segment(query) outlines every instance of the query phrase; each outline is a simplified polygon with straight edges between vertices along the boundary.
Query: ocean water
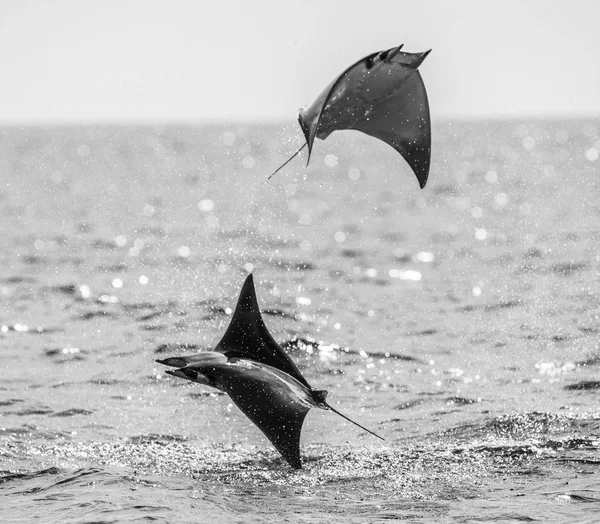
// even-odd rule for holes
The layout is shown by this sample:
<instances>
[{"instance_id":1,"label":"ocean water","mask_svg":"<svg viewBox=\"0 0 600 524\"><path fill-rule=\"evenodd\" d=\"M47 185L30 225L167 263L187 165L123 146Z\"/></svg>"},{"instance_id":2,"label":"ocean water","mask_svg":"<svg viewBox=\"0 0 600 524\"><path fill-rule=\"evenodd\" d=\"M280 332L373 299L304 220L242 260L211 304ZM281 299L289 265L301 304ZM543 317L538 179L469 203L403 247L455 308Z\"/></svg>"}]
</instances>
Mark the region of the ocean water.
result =
<instances>
[{"instance_id":1,"label":"ocean water","mask_svg":"<svg viewBox=\"0 0 600 524\"><path fill-rule=\"evenodd\" d=\"M599 522L600 510L600 120L557 121L449 122L434 125L431 180L423 191L405 163L389 146L354 132L337 133L317 145L309 168L301 156L267 183L266 177L302 143L296 126L247 125L9 128L0 129L0 501L2 522L304 522ZM310 411L302 435L303 470L293 471L229 399L216 391L169 377L155 359L213 348L225 329L247 272L254 272L258 297L269 331L287 349L313 387L330 390L330 404L386 437L382 443L330 412Z\"/></svg>"}]
</instances>

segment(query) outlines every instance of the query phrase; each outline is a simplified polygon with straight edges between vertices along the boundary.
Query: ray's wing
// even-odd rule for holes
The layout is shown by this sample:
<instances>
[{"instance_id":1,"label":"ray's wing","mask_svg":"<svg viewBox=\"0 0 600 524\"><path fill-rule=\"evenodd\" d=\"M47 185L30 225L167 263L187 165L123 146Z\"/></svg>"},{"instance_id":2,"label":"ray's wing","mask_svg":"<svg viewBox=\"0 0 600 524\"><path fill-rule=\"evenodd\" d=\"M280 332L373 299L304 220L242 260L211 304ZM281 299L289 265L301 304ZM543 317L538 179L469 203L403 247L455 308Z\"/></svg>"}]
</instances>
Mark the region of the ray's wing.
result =
<instances>
[{"instance_id":1,"label":"ray's wing","mask_svg":"<svg viewBox=\"0 0 600 524\"><path fill-rule=\"evenodd\" d=\"M393 147L408 163L417 177L421 189L425 186L429 175L431 144L430 117L425 88L420 73L416 70L398 89L393 96L379 103L373 103L365 113L365 118L354 123L352 128L379 139Z\"/></svg>"},{"instance_id":2,"label":"ray's wing","mask_svg":"<svg viewBox=\"0 0 600 524\"><path fill-rule=\"evenodd\" d=\"M280 347L270 334L262 318L258 305L252 273L245 280L234 312L228 329L214 350L224 354L229 358L243 358L266 364L287 373L308 388L310 386L292 360Z\"/></svg>"},{"instance_id":3,"label":"ray's wing","mask_svg":"<svg viewBox=\"0 0 600 524\"><path fill-rule=\"evenodd\" d=\"M300 453L300 440L302 425L311 406L298 402L289 402L289 395L281 395L279 390L266 383L246 379L237 381L235 385L228 392L233 401L244 414L257 426L292 467L298 470L301 466Z\"/></svg>"},{"instance_id":4,"label":"ray's wing","mask_svg":"<svg viewBox=\"0 0 600 524\"><path fill-rule=\"evenodd\" d=\"M417 69L429 52L414 54L400 52L400 47L372 54L352 65L331 82L307 110L299 112L298 119L304 133L310 154L315 138L326 139L333 131L347 129L357 130L386 142L402 155L412 168L422 189L426 184L429 172L431 145L431 128L428 99L422 78Z\"/></svg>"},{"instance_id":5,"label":"ray's wing","mask_svg":"<svg viewBox=\"0 0 600 524\"><path fill-rule=\"evenodd\" d=\"M306 387L294 378L276 368L250 360L238 359L228 360L224 355L219 358L210 358L207 353L206 358L196 359L187 366L166 373L214 387L227 393L240 410L257 426L292 467L297 469L301 467L300 452L300 438L303 422L313 403Z\"/></svg>"}]
</instances>

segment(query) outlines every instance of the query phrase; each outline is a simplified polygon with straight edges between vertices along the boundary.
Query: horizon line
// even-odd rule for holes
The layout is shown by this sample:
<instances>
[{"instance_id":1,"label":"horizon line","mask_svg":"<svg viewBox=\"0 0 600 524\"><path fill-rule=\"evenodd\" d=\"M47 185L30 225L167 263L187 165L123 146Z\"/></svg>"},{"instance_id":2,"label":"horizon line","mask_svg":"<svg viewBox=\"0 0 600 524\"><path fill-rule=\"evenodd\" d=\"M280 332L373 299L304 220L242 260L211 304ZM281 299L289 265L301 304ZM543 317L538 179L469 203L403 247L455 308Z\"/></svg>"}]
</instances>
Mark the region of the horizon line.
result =
<instances>
[{"instance_id":1,"label":"horizon line","mask_svg":"<svg viewBox=\"0 0 600 524\"><path fill-rule=\"evenodd\" d=\"M196 126L215 125L219 126L258 125L296 126L298 121L276 118L194 118L186 119L172 118L166 119L158 118L136 119L119 118L103 119L86 118L82 119L4 119L0 118L0 127L4 128L25 127L59 127L96 126L101 127L120 126ZM521 114L489 114L460 116L450 115L431 119L433 125L457 122L464 123L503 122L512 121L518 122L527 121L546 121L600 120L600 113L587 113Z\"/></svg>"}]
</instances>

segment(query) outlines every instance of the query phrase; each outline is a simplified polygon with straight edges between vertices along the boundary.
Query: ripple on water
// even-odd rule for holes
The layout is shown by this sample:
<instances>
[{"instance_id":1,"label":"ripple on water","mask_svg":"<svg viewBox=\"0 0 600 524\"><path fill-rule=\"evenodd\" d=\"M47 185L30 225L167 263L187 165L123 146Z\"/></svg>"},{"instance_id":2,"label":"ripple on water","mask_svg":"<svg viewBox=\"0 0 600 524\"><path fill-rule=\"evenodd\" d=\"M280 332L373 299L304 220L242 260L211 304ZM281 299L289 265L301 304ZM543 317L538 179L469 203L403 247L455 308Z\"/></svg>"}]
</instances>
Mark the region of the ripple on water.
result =
<instances>
[{"instance_id":1,"label":"ripple on water","mask_svg":"<svg viewBox=\"0 0 600 524\"><path fill-rule=\"evenodd\" d=\"M600 365L600 354L596 354L598 355L594 355L589 358L576 362L576 366L584 367Z\"/></svg>"},{"instance_id":2,"label":"ripple on water","mask_svg":"<svg viewBox=\"0 0 600 524\"><path fill-rule=\"evenodd\" d=\"M90 415L94 412L85 409L77 408L71 408L52 414L52 417L68 417L84 415Z\"/></svg>"},{"instance_id":3,"label":"ripple on water","mask_svg":"<svg viewBox=\"0 0 600 524\"><path fill-rule=\"evenodd\" d=\"M12 398L10 399L0 400L0 407L12 406L12 405L24 402L24 400L19 398Z\"/></svg>"},{"instance_id":4,"label":"ripple on water","mask_svg":"<svg viewBox=\"0 0 600 524\"><path fill-rule=\"evenodd\" d=\"M264 262L275 268L286 271L313 271L317 269L316 264L308 261L299 261L279 259L275 259L269 258Z\"/></svg>"},{"instance_id":5,"label":"ripple on water","mask_svg":"<svg viewBox=\"0 0 600 524\"><path fill-rule=\"evenodd\" d=\"M57 363L63 363L71 361L83 361L87 359L87 354L88 352L77 347L65 346L67 347L58 347L48 348L44 349L44 355L53 359Z\"/></svg>"},{"instance_id":6,"label":"ripple on water","mask_svg":"<svg viewBox=\"0 0 600 524\"><path fill-rule=\"evenodd\" d=\"M96 310L94 311L88 311L79 315L74 318L74 320L79 321L87 321L99 318L117 318L116 314L106 310Z\"/></svg>"},{"instance_id":7,"label":"ripple on water","mask_svg":"<svg viewBox=\"0 0 600 524\"><path fill-rule=\"evenodd\" d=\"M576 273L584 270L588 268L589 264L586 262L562 262L554 265L550 267L550 271L555 274L561 276L565 277L569 277Z\"/></svg>"},{"instance_id":8,"label":"ripple on water","mask_svg":"<svg viewBox=\"0 0 600 524\"><path fill-rule=\"evenodd\" d=\"M600 381L582 381L572 384L570 384L564 387L565 390L593 390L600 389Z\"/></svg>"},{"instance_id":9,"label":"ripple on water","mask_svg":"<svg viewBox=\"0 0 600 524\"><path fill-rule=\"evenodd\" d=\"M349 355L358 356L365 360L370 359L388 359L419 363L423 364L424 362L416 357L395 352L388 352L368 351L341 346L339 344L322 342L310 336L295 335L290 339L284 341L279 345L287 352L307 355L322 355L324 360L329 360L324 356L331 354L340 356Z\"/></svg>"},{"instance_id":10,"label":"ripple on water","mask_svg":"<svg viewBox=\"0 0 600 524\"><path fill-rule=\"evenodd\" d=\"M519 503L519 493L550 498L563 502L594 505L599 500L584 482L592 477L581 475L564 491L566 475L582 468L597 472L600 443L597 437L548 437L550 431L576 424L597 423L600 417L556 417L547 414L531 413L518 416L495 418L476 425L480 431L469 429L470 440L463 442L454 438L466 429L461 425L456 433L401 441L385 445L355 446L310 445L303 447L304 469L293 470L272 450L248 445L198 444L180 435L146 434L115 442L73 442L65 440L41 444L16 437L10 444L11 454L32 457L45 468L32 471L6 470L0 473L0 482L10 486L12 496L50 493L58 499L84 496L82 491L88 490L90 507L99 508L109 493L118 498L125 494L140 507L155 506L183 519L196 503L204 509L203 517L209 520L224 511L230 515L244 515L250 521L299 516L319 523L325 514L330 521L358 522L406 518L428 522L455 512L470 514L481 500L489 506L486 515L531 515L531 499L526 506ZM509 435L526 438L515 441ZM185 492L185 499L177 498Z\"/></svg>"}]
</instances>

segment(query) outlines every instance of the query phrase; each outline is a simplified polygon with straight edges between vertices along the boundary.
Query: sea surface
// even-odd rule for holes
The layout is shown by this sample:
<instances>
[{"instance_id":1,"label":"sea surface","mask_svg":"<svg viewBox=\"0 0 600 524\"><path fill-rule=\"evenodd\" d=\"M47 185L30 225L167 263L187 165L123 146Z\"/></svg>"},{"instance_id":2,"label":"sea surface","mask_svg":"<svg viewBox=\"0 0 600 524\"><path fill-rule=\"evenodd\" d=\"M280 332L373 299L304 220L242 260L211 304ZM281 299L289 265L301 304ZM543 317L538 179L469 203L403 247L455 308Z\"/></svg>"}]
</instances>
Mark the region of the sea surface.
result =
<instances>
[{"instance_id":1,"label":"sea surface","mask_svg":"<svg viewBox=\"0 0 600 524\"><path fill-rule=\"evenodd\" d=\"M600 522L600 120L542 121L441 122L434 125L431 178L424 191L402 158L387 145L355 132L341 132L317 143L308 169L304 153L267 182L266 177L303 143L296 125L17 127L0 129L0 521L9 523L218 522L362 523L389 522ZM302 435L303 470L293 471L227 396L205 387L168 376L155 359L212 349L223 334L247 273L254 273L259 303L269 330L296 362L313 387L330 390L329 403L387 439L383 443L328 411L310 411Z\"/></svg>"}]
</instances>

